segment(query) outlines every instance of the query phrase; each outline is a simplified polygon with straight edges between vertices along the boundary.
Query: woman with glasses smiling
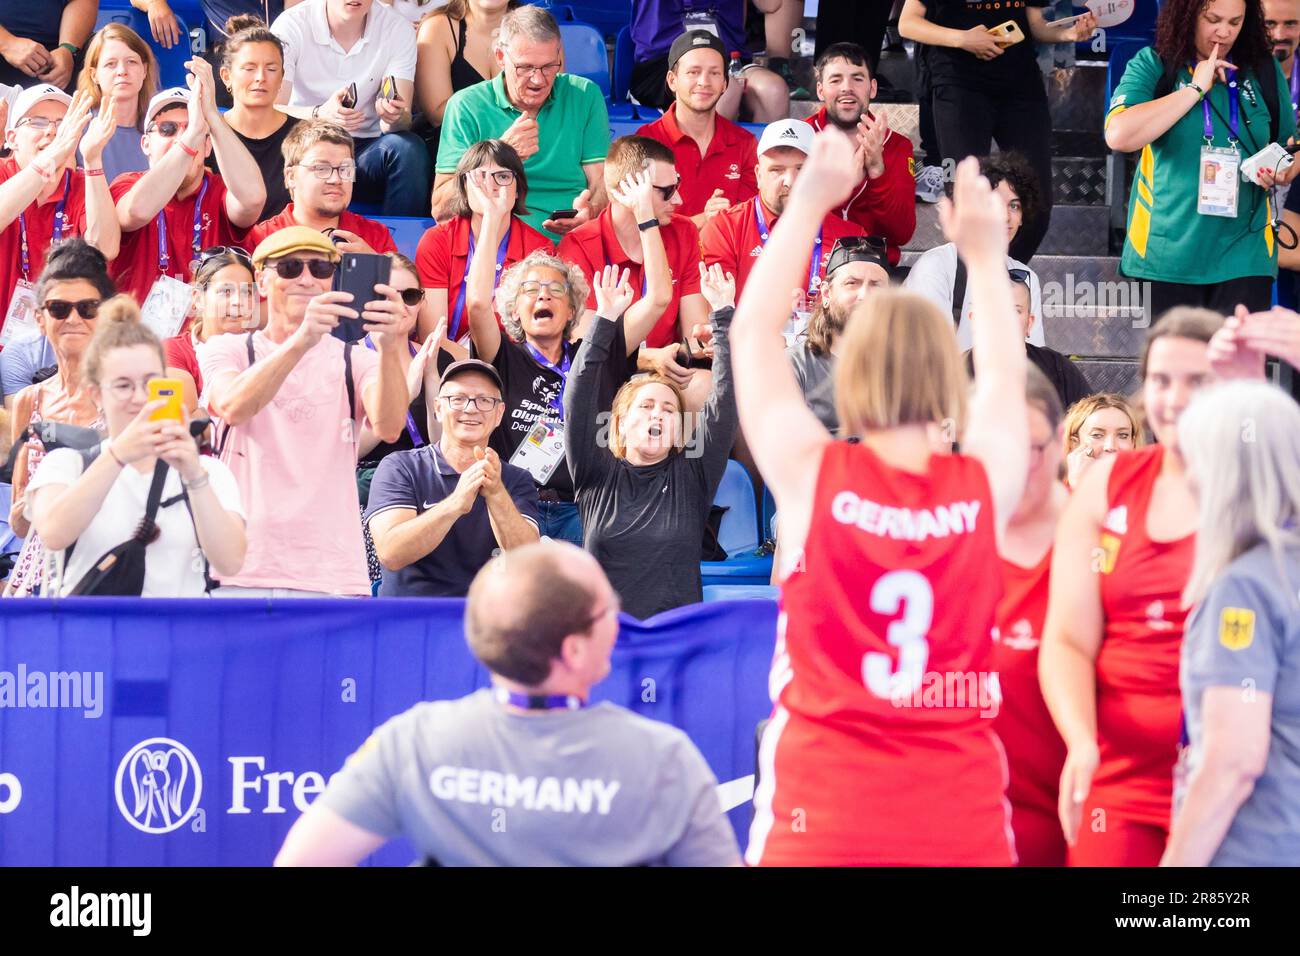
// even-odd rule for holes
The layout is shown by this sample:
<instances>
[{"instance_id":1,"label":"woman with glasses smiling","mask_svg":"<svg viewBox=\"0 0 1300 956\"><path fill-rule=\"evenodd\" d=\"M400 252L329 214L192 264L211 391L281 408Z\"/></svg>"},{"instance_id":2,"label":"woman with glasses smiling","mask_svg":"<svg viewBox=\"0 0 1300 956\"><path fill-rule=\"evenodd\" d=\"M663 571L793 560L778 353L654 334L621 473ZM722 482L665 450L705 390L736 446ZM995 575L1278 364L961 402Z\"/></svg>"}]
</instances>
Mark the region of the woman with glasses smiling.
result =
<instances>
[{"instance_id":1,"label":"woman with glasses smiling","mask_svg":"<svg viewBox=\"0 0 1300 956\"><path fill-rule=\"evenodd\" d=\"M29 428L47 420L86 427L102 426L103 422L96 400L82 375L83 359L97 320L100 302L115 294L103 254L82 239L72 239L53 250L36 286L36 301L41 331L50 343L58 360L55 374L18 392L10 425L12 443L26 442L15 461L10 525L17 536L27 536L29 525L25 510L25 494L29 477L37 468L45 451L41 441L29 432ZM37 534L29 535L12 574L6 593L31 594L39 589L43 575L44 549Z\"/></svg>"}]
</instances>

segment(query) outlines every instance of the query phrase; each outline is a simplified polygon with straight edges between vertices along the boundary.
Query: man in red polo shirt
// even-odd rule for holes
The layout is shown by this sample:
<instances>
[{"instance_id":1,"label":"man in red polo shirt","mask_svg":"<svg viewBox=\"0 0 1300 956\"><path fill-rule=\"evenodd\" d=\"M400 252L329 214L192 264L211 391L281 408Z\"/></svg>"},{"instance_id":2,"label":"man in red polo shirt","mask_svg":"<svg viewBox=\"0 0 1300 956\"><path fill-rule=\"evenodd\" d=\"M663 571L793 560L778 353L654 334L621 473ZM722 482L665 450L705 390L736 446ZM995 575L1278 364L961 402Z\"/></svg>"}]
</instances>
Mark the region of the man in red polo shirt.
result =
<instances>
[{"instance_id":1,"label":"man in red polo shirt","mask_svg":"<svg viewBox=\"0 0 1300 956\"><path fill-rule=\"evenodd\" d=\"M680 192L681 198L680 214L690 217L699 229L717 213L753 197L757 191L755 168L757 162L756 139L746 130L718 114L716 107L727 87L727 53L719 37L706 30L691 30L676 38L669 52L667 83L676 100L657 121L642 126L637 132L669 147L674 153L677 171L681 176Z\"/></svg>"},{"instance_id":2,"label":"man in red polo shirt","mask_svg":"<svg viewBox=\"0 0 1300 956\"><path fill-rule=\"evenodd\" d=\"M111 260L117 253L121 234L101 163L102 152L116 128L112 120L91 119L89 95L79 92L76 100L49 83L26 88L13 102L4 143L12 150L12 158L0 162L0 324L0 347L13 339L40 336L33 288L52 245L75 236L84 236ZM80 139L86 166L84 171L75 167L76 151Z\"/></svg>"},{"instance_id":3,"label":"man in red polo shirt","mask_svg":"<svg viewBox=\"0 0 1300 956\"><path fill-rule=\"evenodd\" d=\"M612 201L596 219L579 226L561 240L558 250L559 257L580 266L590 285L603 266L611 264L627 270L636 296L624 315L625 338L629 348L642 341L649 350L642 365L667 375L687 391L687 404L692 407L708 376L694 376L674 360L678 343L708 323L709 307L700 290L699 275L700 254L698 230L687 217L675 214L680 201L673 152L661 143L645 137L629 136L614 140L604 165L605 188ZM587 310L577 332L582 335L595 315L596 301L594 291L588 295Z\"/></svg>"},{"instance_id":4,"label":"man in red polo shirt","mask_svg":"<svg viewBox=\"0 0 1300 956\"><path fill-rule=\"evenodd\" d=\"M784 212L791 188L811 148L814 134L810 125L802 120L787 119L768 125L759 141L757 170L758 196L718 214L707 223L701 234L702 257L706 266L717 263L735 277L738 297L755 264L778 217ZM820 286L830 254L838 238L863 234L862 228L831 213L824 220L809 263L807 289L798 291L799 302L792 302L793 311L802 313L805 321L813 306L815 294Z\"/></svg>"},{"instance_id":5,"label":"man in red polo shirt","mask_svg":"<svg viewBox=\"0 0 1300 956\"><path fill-rule=\"evenodd\" d=\"M197 253L208 247L237 244L258 218L265 200L265 189L258 165L216 109L211 65L197 58L187 63L193 77L192 89L171 88L154 95L146 111L141 146L151 166L148 171L121 174L110 186L123 233L122 248L110 271L119 291L130 293L143 305L153 291L157 299L145 308L145 318L158 334L168 337L179 332L178 314ZM207 171L204 164L211 150L225 176Z\"/></svg>"},{"instance_id":6,"label":"man in red polo shirt","mask_svg":"<svg viewBox=\"0 0 1300 956\"><path fill-rule=\"evenodd\" d=\"M867 235L880 235L886 240L890 265L898 265L900 248L911 239L916 227L914 156L910 140L891 130L885 115L875 116L868 109L876 90L876 80L870 76L867 54L858 44L842 42L828 46L815 62L816 90L823 107L806 121L818 132L832 124L857 139L857 157L861 167L860 178L845 204L835 210L835 214L860 226Z\"/></svg>"},{"instance_id":7,"label":"man in red polo shirt","mask_svg":"<svg viewBox=\"0 0 1300 956\"><path fill-rule=\"evenodd\" d=\"M352 136L343 128L323 120L300 122L281 145L285 160L285 182L292 200L282 212L253 226L247 237L247 248L254 249L268 235L293 225L303 225L329 235L338 249L345 252L381 253L397 251L392 235L384 224L348 211L356 177L355 146Z\"/></svg>"}]
</instances>

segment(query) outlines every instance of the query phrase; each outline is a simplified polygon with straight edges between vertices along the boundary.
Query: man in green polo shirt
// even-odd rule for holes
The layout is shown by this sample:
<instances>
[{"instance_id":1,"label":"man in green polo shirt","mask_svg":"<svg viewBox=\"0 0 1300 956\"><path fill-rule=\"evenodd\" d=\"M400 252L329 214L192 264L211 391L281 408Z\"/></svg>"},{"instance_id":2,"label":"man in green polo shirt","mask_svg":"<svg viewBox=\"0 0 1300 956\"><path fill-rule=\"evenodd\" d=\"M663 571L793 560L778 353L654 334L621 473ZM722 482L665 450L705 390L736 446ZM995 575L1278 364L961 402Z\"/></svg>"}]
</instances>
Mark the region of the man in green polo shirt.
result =
<instances>
[{"instance_id":1,"label":"man in green polo shirt","mask_svg":"<svg viewBox=\"0 0 1300 956\"><path fill-rule=\"evenodd\" d=\"M603 186L603 163L609 147L609 124L604 99L597 85L582 77L561 73L563 50L559 28L549 11L529 4L510 11L502 21L495 53L503 71L494 78L456 92L447 105L441 130L432 203L434 216L445 218L445 204L455 196L454 173L463 152L475 143L492 137L506 141L519 153L527 175L529 213L523 219L556 239L596 216L607 203ZM556 218L553 212L573 209L577 215Z\"/></svg>"}]
</instances>

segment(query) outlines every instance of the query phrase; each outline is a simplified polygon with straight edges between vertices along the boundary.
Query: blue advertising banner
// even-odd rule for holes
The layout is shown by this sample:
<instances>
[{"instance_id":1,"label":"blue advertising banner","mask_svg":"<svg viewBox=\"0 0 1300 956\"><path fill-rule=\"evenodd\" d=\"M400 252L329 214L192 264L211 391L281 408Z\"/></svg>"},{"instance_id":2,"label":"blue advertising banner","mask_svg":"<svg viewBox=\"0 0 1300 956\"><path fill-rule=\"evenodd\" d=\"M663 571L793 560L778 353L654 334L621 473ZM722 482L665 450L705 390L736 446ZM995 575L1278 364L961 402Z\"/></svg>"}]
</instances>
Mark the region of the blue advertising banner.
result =
<instances>
[{"instance_id":1,"label":"blue advertising banner","mask_svg":"<svg viewBox=\"0 0 1300 956\"><path fill-rule=\"evenodd\" d=\"M180 600L76 599L5 601L0 608L0 865L153 866L269 865L293 822L376 725L423 700L458 698L488 684L488 675L470 655L462 634L463 601L438 599L328 600ZM751 811L756 725L770 713L767 677L775 640L776 608L771 600L695 604L640 622L624 616L611 674L592 695L682 728L699 747L720 782L720 796L744 846ZM379 865L405 865L415 860L411 847L394 842L371 858Z\"/></svg>"}]
</instances>

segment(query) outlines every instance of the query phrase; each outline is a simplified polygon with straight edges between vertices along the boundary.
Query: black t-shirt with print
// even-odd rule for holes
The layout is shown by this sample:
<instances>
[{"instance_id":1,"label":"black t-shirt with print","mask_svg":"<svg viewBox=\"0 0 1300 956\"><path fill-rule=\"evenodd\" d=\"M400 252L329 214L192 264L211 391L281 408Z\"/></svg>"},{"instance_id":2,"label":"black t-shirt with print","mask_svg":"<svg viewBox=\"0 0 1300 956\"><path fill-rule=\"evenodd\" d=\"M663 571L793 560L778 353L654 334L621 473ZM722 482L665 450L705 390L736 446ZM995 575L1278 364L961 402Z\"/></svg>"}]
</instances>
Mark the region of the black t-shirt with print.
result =
<instances>
[{"instance_id":1,"label":"black t-shirt with print","mask_svg":"<svg viewBox=\"0 0 1300 956\"><path fill-rule=\"evenodd\" d=\"M1026 39L1005 48L1000 56L986 62L963 49L941 46L927 47L928 64L935 84L954 84L989 92L1022 91L1026 83L1033 82L1041 85L1043 81L1036 60L1035 43L1029 29L1027 6L1045 7L1048 0L924 0L927 18L940 26L965 31L977 26L992 27L1014 20Z\"/></svg>"}]
</instances>

